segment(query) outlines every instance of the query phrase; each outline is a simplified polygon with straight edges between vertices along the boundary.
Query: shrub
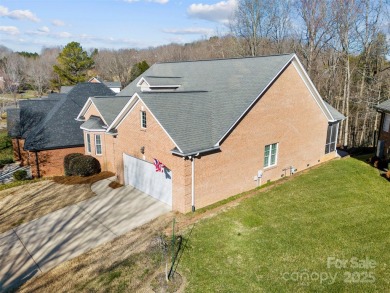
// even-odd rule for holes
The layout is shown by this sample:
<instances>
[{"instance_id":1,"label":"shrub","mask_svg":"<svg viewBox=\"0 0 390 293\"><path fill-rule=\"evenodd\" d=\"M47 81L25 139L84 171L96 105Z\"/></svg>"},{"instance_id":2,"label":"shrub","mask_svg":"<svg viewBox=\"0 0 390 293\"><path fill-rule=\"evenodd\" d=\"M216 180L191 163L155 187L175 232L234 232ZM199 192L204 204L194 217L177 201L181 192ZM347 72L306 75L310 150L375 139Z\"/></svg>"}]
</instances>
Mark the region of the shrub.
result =
<instances>
[{"instance_id":1,"label":"shrub","mask_svg":"<svg viewBox=\"0 0 390 293\"><path fill-rule=\"evenodd\" d=\"M379 159L374 162L374 167L375 167L382 170L385 168L387 168L388 164L386 160Z\"/></svg>"},{"instance_id":2,"label":"shrub","mask_svg":"<svg viewBox=\"0 0 390 293\"><path fill-rule=\"evenodd\" d=\"M27 179L27 175L28 175L26 170L17 170L17 171L13 173L13 178L18 181Z\"/></svg>"},{"instance_id":3,"label":"shrub","mask_svg":"<svg viewBox=\"0 0 390 293\"><path fill-rule=\"evenodd\" d=\"M89 176L100 173L101 172L101 168L100 163L97 159L91 156L76 156L70 161L69 168L72 174L72 175L85 176Z\"/></svg>"},{"instance_id":4,"label":"shrub","mask_svg":"<svg viewBox=\"0 0 390 293\"><path fill-rule=\"evenodd\" d=\"M369 159L369 163L373 165L378 161L379 161L379 157L375 156L374 156Z\"/></svg>"},{"instance_id":5,"label":"shrub","mask_svg":"<svg viewBox=\"0 0 390 293\"><path fill-rule=\"evenodd\" d=\"M13 163L15 161L11 158L3 158L5 159L1 159L0 162L1 165L4 165Z\"/></svg>"},{"instance_id":6,"label":"shrub","mask_svg":"<svg viewBox=\"0 0 390 293\"><path fill-rule=\"evenodd\" d=\"M65 176L71 176L76 174L73 174L71 168L70 169L70 164L73 159L77 157L83 156L83 154L79 153L73 153L66 155L64 158L64 168Z\"/></svg>"}]
</instances>

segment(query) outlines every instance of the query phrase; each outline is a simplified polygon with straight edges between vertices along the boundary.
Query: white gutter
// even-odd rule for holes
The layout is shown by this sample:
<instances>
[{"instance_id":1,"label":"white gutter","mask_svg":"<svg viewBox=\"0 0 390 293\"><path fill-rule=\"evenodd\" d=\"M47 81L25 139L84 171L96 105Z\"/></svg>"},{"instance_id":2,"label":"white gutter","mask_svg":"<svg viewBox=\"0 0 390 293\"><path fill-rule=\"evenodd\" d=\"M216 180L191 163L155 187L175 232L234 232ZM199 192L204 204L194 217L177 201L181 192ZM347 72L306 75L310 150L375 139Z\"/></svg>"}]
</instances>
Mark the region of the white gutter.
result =
<instances>
[{"instance_id":1,"label":"white gutter","mask_svg":"<svg viewBox=\"0 0 390 293\"><path fill-rule=\"evenodd\" d=\"M197 156L201 153L204 153L214 151L220 150L220 148L221 147L218 146L214 147L206 149L193 152L185 153L180 152L173 150L171 150L171 152L172 154L184 157L190 157L194 155Z\"/></svg>"}]
</instances>

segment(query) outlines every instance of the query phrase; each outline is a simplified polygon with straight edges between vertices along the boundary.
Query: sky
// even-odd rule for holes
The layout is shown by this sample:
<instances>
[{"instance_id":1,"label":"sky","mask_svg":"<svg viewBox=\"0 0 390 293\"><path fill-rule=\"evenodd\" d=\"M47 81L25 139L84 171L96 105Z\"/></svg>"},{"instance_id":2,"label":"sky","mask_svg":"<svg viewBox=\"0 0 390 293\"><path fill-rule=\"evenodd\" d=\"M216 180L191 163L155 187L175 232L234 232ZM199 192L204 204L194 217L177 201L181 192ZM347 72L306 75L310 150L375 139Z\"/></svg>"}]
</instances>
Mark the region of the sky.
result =
<instances>
[{"instance_id":1,"label":"sky","mask_svg":"<svg viewBox=\"0 0 390 293\"><path fill-rule=\"evenodd\" d=\"M40 53L42 48L47 47L65 46L68 42L77 41L86 49L91 48L106 48L110 49L131 48L144 48L172 43L186 43L224 33L228 31L227 24L237 4L236 0L94 0L0 0L0 44L5 46L15 51L23 51Z\"/></svg>"}]
</instances>

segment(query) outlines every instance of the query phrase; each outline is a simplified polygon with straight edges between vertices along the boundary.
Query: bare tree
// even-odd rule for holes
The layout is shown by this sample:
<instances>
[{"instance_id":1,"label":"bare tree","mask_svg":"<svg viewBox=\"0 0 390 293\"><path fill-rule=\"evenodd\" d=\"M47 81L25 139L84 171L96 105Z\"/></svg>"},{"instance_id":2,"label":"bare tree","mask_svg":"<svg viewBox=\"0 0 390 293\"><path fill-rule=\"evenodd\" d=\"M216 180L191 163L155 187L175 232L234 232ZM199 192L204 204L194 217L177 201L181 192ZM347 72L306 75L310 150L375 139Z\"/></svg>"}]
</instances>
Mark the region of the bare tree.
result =
<instances>
[{"instance_id":1,"label":"bare tree","mask_svg":"<svg viewBox=\"0 0 390 293\"><path fill-rule=\"evenodd\" d=\"M295 3L295 8L302 21L298 28L302 33L300 34L299 51L301 52L306 64L306 68L309 74L312 75L313 65L316 59L334 35L334 28L333 26L334 18L331 12L330 1L326 0L318 0L314 1L310 0L297 0Z\"/></svg>"},{"instance_id":2,"label":"bare tree","mask_svg":"<svg viewBox=\"0 0 390 293\"><path fill-rule=\"evenodd\" d=\"M97 53L94 58L96 65L96 69L99 75L104 79L112 81L116 80L121 82L122 86L126 86L130 82L131 68L134 64L138 62L138 54L136 50L132 49L124 49L120 50L102 50Z\"/></svg>"},{"instance_id":3,"label":"bare tree","mask_svg":"<svg viewBox=\"0 0 390 293\"><path fill-rule=\"evenodd\" d=\"M343 122L340 131L340 138L343 138L343 142L344 146L348 146L350 139L350 109L351 87L351 68L350 55L352 52L353 42L356 38L355 31L353 30L360 8L360 2L353 0L334 0L333 5L333 9L336 22L336 30L342 56L342 59L344 70L343 106L342 107L344 115L347 117Z\"/></svg>"},{"instance_id":4,"label":"bare tree","mask_svg":"<svg viewBox=\"0 0 390 293\"><path fill-rule=\"evenodd\" d=\"M25 57L21 56L16 53L12 53L3 59L3 70L5 74L4 80L5 82L5 88L6 92L11 93L13 97L15 105L17 105L17 94L20 84L21 86L25 79L26 62Z\"/></svg>"},{"instance_id":5,"label":"bare tree","mask_svg":"<svg viewBox=\"0 0 390 293\"><path fill-rule=\"evenodd\" d=\"M27 75L31 85L34 89L39 97L41 97L45 91L46 92L50 85L50 80L52 71L53 63L47 62L50 61L41 57L36 58L31 58L28 62Z\"/></svg>"},{"instance_id":6,"label":"bare tree","mask_svg":"<svg viewBox=\"0 0 390 293\"><path fill-rule=\"evenodd\" d=\"M286 52L286 42L287 38L291 35L291 19L292 0L275 0L270 7L270 27L269 36L272 42L272 44L278 54Z\"/></svg>"},{"instance_id":7,"label":"bare tree","mask_svg":"<svg viewBox=\"0 0 390 293\"><path fill-rule=\"evenodd\" d=\"M247 50L245 50L245 54L256 56L260 53L259 49L261 41L267 37L271 29L271 23L272 17L270 17L271 12L271 8L273 1L261 0L239 0L238 5L233 18L230 23L230 28L233 34L237 37L245 40Z\"/></svg>"}]
</instances>

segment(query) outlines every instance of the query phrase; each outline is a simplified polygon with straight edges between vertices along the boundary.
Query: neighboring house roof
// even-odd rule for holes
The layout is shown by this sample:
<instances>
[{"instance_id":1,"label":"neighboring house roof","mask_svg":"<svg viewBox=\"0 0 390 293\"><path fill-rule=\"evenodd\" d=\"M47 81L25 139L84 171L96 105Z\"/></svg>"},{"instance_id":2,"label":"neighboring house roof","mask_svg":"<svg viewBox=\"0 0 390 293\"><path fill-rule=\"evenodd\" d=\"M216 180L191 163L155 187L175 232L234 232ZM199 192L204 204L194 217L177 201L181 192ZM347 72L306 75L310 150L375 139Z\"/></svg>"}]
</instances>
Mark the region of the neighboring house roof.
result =
<instances>
[{"instance_id":1,"label":"neighboring house roof","mask_svg":"<svg viewBox=\"0 0 390 293\"><path fill-rule=\"evenodd\" d=\"M91 116L87 121L82 124L81 124L80 128L83 129L91 131L105 131L107 127L106 125L100 117L95 116Z\"/></svg>"},{"instance_id":2,"label":"neighboring house roof","mask_svg":"<svg viewBox=\"0 0 390 293\"><path fill-rule=\"evenodd\" d=\"M119 82L115 82L103 81L103 82L107 87L112 88L121 88L121 83Z\"/></svg>"},{"instance_id":3,"label":"neighboring house roof","mask_svg":"<svg viewBox=\"0 0 390 293\"><path fill-rule=\"evenodd\" d=\"M87 82L98 83L104 83L107 87L112 88L121 88L121 84L120 82L110 81L105 81L103 80L99 77L93 77Z\"/></svg>"},{"instance_id":4,"label":"neighboring house roof","mask_svg":"<svg viewBox=\"0 0 390 293\"><path fill-rule=\"evenodd\" d=\"M333 107L328 103L325 100L324 102L332 116L333 116L334 119L338 121L346 119L346 117Z\"/></svg>"},{"instance_id":5,"label":"neighboring house roof","mask_svg":"<svg viewBox=\"0 0 390 293\"><path fill-rule=\"evenodd\" d=\"M116 110L118 114L106 131L110 131L118 125L137 100L141 100L164 129L177 147L172 151L182 155L218 148L221 142L254 104L290 64L294 65L323 113L329 121L337 121L343 116L334 109L327 106L320 96L304 70L297 57L293 54L247 58L245 58L163 63L155 64L118 94L117 97L132 97L120 112ZM110 104L96 106L101 113L113 108L114 103ZM160 89L156 90L142 88L144 82ZM164 86L168 88L174 85L180 85L179 89L163 90Z\"/></svg>"},{"instance_id":6,"label":"neighboring house roof","mask_svg":"<svg viewBox=\"0 0 390 293\"><path fill-rule=\"evenodd\" d=\"M25 143L25 149L32 150L40 150L62 148L80 146L84 145L83 136L82 132L80 129L81 122L74 120L90 96L111 96L115 94L110 89L103 84L99 83L79 83L65 96L64 96L59 100L51 111L47 114L45 118L38 126L34 128L32 134L27 137Z\"/></svg>"},{"instance_id":7,"label":"neighboring house roof","mask_svg":"<svg viewBox=\"0 0 390 293\"><path fill-rule=\"evenodd\" d=\"M390 113L390 99L388 100L383 102L376 106L374 107L379 111Z\"/></svg>"},{"instance_id":8,"label":"neighboring house roof","mask_svg":"<svg viewBox=\"0 0 390 293\"><path fill-rule=\"evenodd\" d=\"M61 86L60 91L61 94L66 94L70 92L73 88L75 86Z\"/></svg>"},{"instance_id":9,"label":"neighboring house roof","mask_svg":"<svg viewBox=\"0 0 390 293\"><path fill-rule=\"evenodd\" d=\"M9 109L7 111L7 126L9 135L12 137L26 138L37 124L41 122L46 115L55 105L58 101L58 99L41 98L37 99L21 100L19 103L19 108Z\"/></svg>"},{"instance_id":10,"label":"neighboring house roof","mask_svg":"<svg viewBox=\"0 0 390 293\"><path fill-rule=\"evenodd\" d=\"M8 135L13 138L19 136L18 126L20 121L20 109L18 108L11 108L7 109L7 125Z\"/></svg>"}]
</instances>

